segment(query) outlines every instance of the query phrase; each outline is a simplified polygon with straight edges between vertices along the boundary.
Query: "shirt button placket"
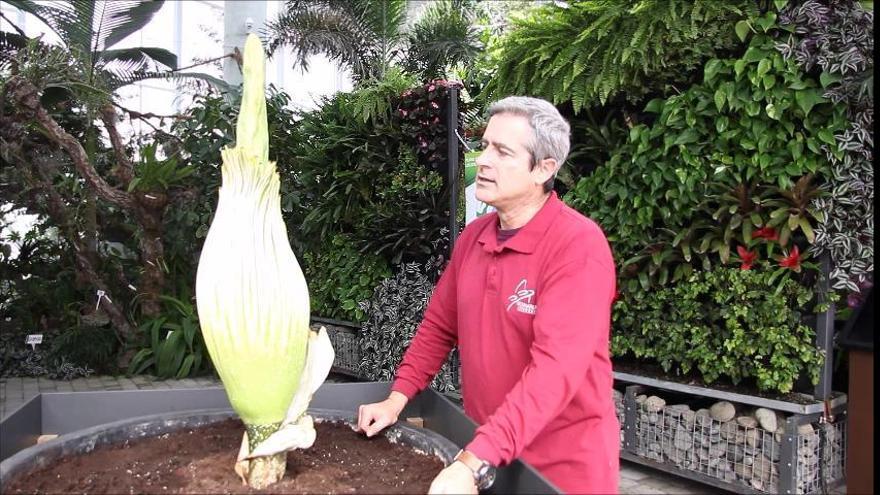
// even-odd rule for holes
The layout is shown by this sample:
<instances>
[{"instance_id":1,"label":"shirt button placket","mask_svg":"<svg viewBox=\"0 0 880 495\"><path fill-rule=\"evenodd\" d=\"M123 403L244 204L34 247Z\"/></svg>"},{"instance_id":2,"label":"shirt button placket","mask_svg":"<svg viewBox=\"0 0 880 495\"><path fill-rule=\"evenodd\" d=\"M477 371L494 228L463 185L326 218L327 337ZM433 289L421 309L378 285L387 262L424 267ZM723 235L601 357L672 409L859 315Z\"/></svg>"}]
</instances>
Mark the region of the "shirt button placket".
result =
<instances>
[{"instance_id":1,"label":"shirt button placket","mask_svg":"<svg viewBox=\"0 0 880 495\"><path fill-rule=\"evenodd\" d=\"M497 260L498 256L497 253L493 253L488 272L487 277L487 287L488 291L493 292L498 292L497 270Z\"/></svg>"}]
</instances>

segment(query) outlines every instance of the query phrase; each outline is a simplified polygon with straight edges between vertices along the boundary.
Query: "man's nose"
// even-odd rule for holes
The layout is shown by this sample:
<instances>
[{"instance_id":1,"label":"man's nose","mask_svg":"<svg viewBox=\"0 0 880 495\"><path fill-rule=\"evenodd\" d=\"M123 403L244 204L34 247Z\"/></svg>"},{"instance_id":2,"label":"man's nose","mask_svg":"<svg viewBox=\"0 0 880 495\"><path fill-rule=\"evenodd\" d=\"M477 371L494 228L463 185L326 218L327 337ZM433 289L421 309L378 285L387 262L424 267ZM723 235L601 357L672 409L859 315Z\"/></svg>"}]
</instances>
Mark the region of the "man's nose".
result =
<instances>
[{"instance_id":1,"label":"man's nose","mask_svg":"<svg viewBox=\"0 0 880 495\"><path fill-rule=\"evenodd\" d=\"M487 157L486 156L486 150L484 150L476 157L475 162L479 169L480 168L484 168L488 166L489 165L489 161Z\"/></svg>"}]
</instances>

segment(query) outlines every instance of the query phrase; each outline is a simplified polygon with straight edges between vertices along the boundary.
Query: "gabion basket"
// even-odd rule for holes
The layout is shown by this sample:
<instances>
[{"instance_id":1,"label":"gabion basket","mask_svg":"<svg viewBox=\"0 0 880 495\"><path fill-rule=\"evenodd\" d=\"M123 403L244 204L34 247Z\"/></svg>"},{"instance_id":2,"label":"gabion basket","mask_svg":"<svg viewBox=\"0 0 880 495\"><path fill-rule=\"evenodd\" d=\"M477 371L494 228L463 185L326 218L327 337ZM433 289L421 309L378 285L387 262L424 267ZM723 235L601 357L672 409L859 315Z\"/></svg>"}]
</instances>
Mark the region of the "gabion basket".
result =
<instances>
[{"instance_id":1,"label":"gabion basket","mask_svg":"<svg viewBox=\"0 0 880 495\"><path fill-rule=\"evenodd\" d=\"M628 446L631 453L654 462L673 467L683 473L692 472L729 484L732 491L744 486L748 491L764 493L796 493L801 494L824 493L830 487L840 484L845 478L846 427L845 413L839 414L833 423L810 420L800 423L799 418L764 409L759 422L752 408L738 407L742 412L723 421L713 418L708 409L700 408L693 410L689 404L666 405L662 398L642 394L635 397L634 444ZM624 407L624 395L617 392L614 397L618 411ZM784 446L786 441L791 442L788 450ZM787 474L790 481L782 481Z\"/></svg>"},{"instance_id":2,"label":"gabion basket","mask_svg":"<svg viewBox=\"0 0 880 495\"><path fill-rule=\"evenodd\" d=\"M357 344L357 335L359 328L353 323L313 317L311 327L314 331L323 326L327 329L328 335L335 351L335 358L331 371L357 378L361 378L359 371L359 364L361 360L361 356L360 349Z\"/></svg>"}]
</instances>

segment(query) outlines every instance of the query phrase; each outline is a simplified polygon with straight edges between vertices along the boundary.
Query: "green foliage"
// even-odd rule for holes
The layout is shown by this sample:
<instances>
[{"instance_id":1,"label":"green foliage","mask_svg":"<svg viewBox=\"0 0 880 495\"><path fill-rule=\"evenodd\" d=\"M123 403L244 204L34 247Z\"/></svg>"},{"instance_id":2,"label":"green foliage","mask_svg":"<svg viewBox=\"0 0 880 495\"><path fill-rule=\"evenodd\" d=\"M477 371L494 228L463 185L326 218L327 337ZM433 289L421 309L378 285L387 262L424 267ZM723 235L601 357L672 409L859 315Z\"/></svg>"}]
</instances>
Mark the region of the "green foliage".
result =
<instances>
[{"instance_id":1,"label":"green foliage","mask_svg":"<svg viewBox=\"0 0 880 495\"><path fill-rule=\"evenodd\" d=\"M140 163L135 166L135 176L128 186L128 191L164 191L181 182L196 171L189 165L178 167L178 161L176 157L171 157L164 159L156 159L156 142L143 146L140 151Z\"/></svg>"},{"instance_id":2,"label":"green foliage","mask_svg":"<svg viewBox=\"0 0 880 495\"><path fill-rule=\"evenodd\" d=\"M450 69L469 67L482 50L477 22L483 6L472 0L436 0L429 3L407 34L407 56L404 63L407 71L412 74L418 74L423 81L444 77Z\"/></svg>"},{"instance_id":3,"label":"green foliage","mask_svg":"<svg viewBox=\"0 0 880 495\"><path fill-rule=\"evenodd\" d=\"M794 3L780 14L780 22L791 26L795 32L775 46L788 59L793 59L802 69L818 76L826 98L846 108L847 128L833 135L844 155L826 154L833 170L828 179L830 194L815 200L813 206L829 220L816 228L815 252L829 252L833 265L831 277L833 287L857 294L873 277L874 176L873 157L873 13L854 1L838 1L829 5L813 0Z\"/></svg>"},{"instance_id":4,"label":"green foliage","mask_svg":"<svg viewBox=\"0 0 880 495\"><path fill-rule=\"evenodd\" d=\"M120 348L119 342L114 332L107 325L97 326L91 326L84 323L81 317L78 324L58 333L48 344L50 345L50 355L80 366L93 370L101 374L112 374L117 373L116 356Z\"/></svg>"},{"instance_id":5,"label":"green foliage","mask_svg":"<svg viewBox=\"0 0 880 495\"><path fill-rule=\"evenodd\" d=\"M787 280L777 294L766 289L772 282L770 273L735 269L718 268L710 271L694 273L683 281L637 297L626 295L615 304L613 322L612 353L616 356L631 354L637 358L657 361L665 371L680 374L696 373L708 384L724 377L736 384L745 379L754 380L760 390L789 392L798 378L806 373L816 384L823 357L816 347L814 331L802 323L813 294L793 280Z\"/></svg>"},{"instance_id":6,"label":"green foliage","mask_svg":"<svg viewBox=\"0 0 880 495\"><path fill-rule=\"evenodd\" d=\"M307 57L320 53L350 69L354 80L359 85L384 80L392 67L398 67L420 80L428 80L439 76L451 67L462 64L467 65L480 50L479 32L474 25L476 17L476 3L472 0L439 0L431 2L410 27L407 22L408 0L403 0L288 0L277 18L269 22L267 28L268 48L271 53L284 44L293 49L294 64L307 69Z\"/></svg>"},{"instance_id":7,"label":"green foliage","mask_svg":"<svg viewBox=\"0 0 880 495\"><path fill-rule=\"evenodd\" d=\"M446 124L448 120L447 104L449 89L461 87L459 83L442 80L435 80L405 91L399 100L396 114L402 134L407 144L415 148L419 162L426 167L443 175L444 181L448 182L448 132ZM459 108L460 112L468 112L469 106L460 103ZM459 122L459 136L464 132L463 123ZM461 145L458 152L463 153Z\"/></svg>"},{"instance_id":8,"label":"green foliage","mask_svg":"<svg viewBox=\"0 0 880 495\"><path fill-rule=\"evenodd\" d=\"M3 334L20 330L22 336L28 333L44 333L53 328L62 328L74 323L64 305L77 300L81 301L87 296L75 286L75 274L72 255L55 233L56 229L43 218L39 218L31 228L23 234L12 231L9 227L14 222L15 214L9 214L7 209L0 217L0 324L4 329ZM13 254L13 246L17 252Z\"/></svg>"},{"instance_id":9,"label":"green foliage","mask_svg":"<svg viewBox=\"0 0 880 495\"><path fill-rule=\"evenodd\" d=\"M573 188L581 177L587 176L610 159L612 153L627 142L629 135L629 129L625 123L624 111L611 105L602 107L591 107L583 109L577 116L569 117L569 121L571 128L571 149L565 164L560 170L556 182L556 189L561 195Z\"/></svg>"},{"instance_id":10,"label":"green foliage","mask_svg":"<svg viewBox=\"0 0 880 495\"><path fill-rule=\"evenodd\" d=\"M739 47L732 25L738 20L756 15L757 7L754 1L719 2L712 0L586 0L571 2L569 9L550 4L533 11L525 18L514 21L512 30L493 47L497 72L485 91L492 98L513 94L527 94L543 97L557 104L570 101L576 111L621 97L633 102L639 102L649 95L666 95L690 86L706 59L726 55Z\"/></svg>"},{"instance_id":11,"label":"green foliage","mask_svg":"<svg viewBox=\"0 0 880 495\"><path fill-rule=\"evenodd\" d=\"M395 273L378 284L370 297L358 305L367 316L367 320L362 324L357 341L361 351L360 375L374 381L391 380L421 321L434 287L434 283L438 279L444 265L443 257L436 256L429 259L424 263L410 263L398 266ZM448 359L432 382L432 387L442 392L454 389L451 364Z\"/></svg>"},{"instance_id":12,"label":"green foliage","mask_svg":"<svg viewBox=\"0 0 880 495\"><path fill-rule=\"evenodd\" d=\"M128 371L128 375L150 373L160 378L184 378L204 373L211 368L210 357L205 346L199 325L198 316L192 303L167 296L159 296L164 305L163 315L141 323L141 331L149 339L147 346L139 350L132 359Z\"/></svg>"},{"instance_id":13,"label":"green foliage","mask_svg":"<svg viewBox=\"0 0 880 495\"><path fill-rule=\"evenodd\" d=\"M283 173L289 173L299 194L293 217L300 218L299 228L291 233L302 238L304 251L321 252L323 240L337 233L345 234L359 252L380 255L391 263L425 257L431 253L431 244L441 237L446 221L444 204L445 190L437 172L427 167L438 162L430 146L424 146L424 153L415 156L413 142L427 142L426 132L446 132L442 119L426 123L427 129L410 130L393 115L364 122L350 104L353 95L340 94L326 100L320 110L304 114L298 124L298 140L293 154L297 157L296 163ZM402 105L399 94L390 94L395 109ZM419 165L416 159L425 160L425 166Z\"/></svg>"},{"instance_id":14,"label":"green foliage","mask_svg":"<svg viewBox=\"0 0 880 495\"><path fill-rule=\"evenodd\" d=\"M653 270L620 270L626 290L646 290L657 283L680 278L689 272L690 252L714 253L725 263L737 229L745 242L750 228L786 220L782 230L802 229L809 239L812 228L805 209L790 220L770 211L771 217L755 216L746 228L743 217L727 216L728 224L718 224L720 202L712 202L720 190L733 190L743 184L768 188L783 199L797 190L796 181L809 173L824 178L829 172L825 154L842 155L833 136L846 125L843 110L824 98L818 83L773 49L773 39L764 33L754 36L743 58L732 60L713 59L706 63L703 83L665 100L653 99L645 110L657 115L654 123L633 126L627 143L615 151L608 163L580 181L566 196L566 202L595 219L608 233L618 259L627 260L635 256L651 256ZM701 258L702 269L709 269L718 259ZM737 213L740 205L726 204L729 214ZM709 240L703 235L709 230Z\"/></svg>"},{"instance_id":15,"label":"green foliage","mask_svg":"<svg viewBox=\"0 0 880 495\"><path fill-rule=\"evenodd\" d=\"M390 276L391 272L385 260L377 256L368 254L362 256L344 235L338 234L323 244L318 252L306 252L303 257L304 271L308 283L312 314L346 321L361 322L364 318L364 312L358 307L357 303L368 298L372 293L373 289L382 279Z\"/></svg>"},{"instance_id":16,"label":"green foliage","mask_svg":"<svg viewBox=\"0 0 880 495\"><path fill-rule=\"evenodd\" d=\"M220 151L224 146L232 146L235 141L235 126L238 109L237 92L225 97L214 95L198 95L184 115L173 123L169 134L155 135L167 159L156 164L164 168L167 161L173 160L178 164L174 170L186 170L184 177L175 178L176 190L172 196L173 207L167 209L163 217L165 237L165 261L170 272L166 275L167 295L183 294L191 291L201 246L210 226L218 199L218 190L221 184ZM294 160L291 142L296 139L294 113L286 107L290 97L270 86L267 93L267 115L270 139L270 159L276 161L280 170L289 169ZM298 193L291 177L281 176L282 210L287 217L293 210ZM296 225L296 219L289 219L289 232L293 231L290 225ZM148 142L143 147L153 146Z\"/></svg>"},{"instance_id":17,"label":"green foliage","mask_svg":"<svg viewBox=\"0 0 880 495\"><path fill-rule=\"evenodd\" d=\"M356 118L360 118L365 124L372 119L377 121L388 120L395 97L415 85L416 81L413 77L404 73L398 68L392 68L386 74L384 78L372 84L365 85L357 91L352 93L350 103L352 112Z\"/></svg>"}]
</instances>

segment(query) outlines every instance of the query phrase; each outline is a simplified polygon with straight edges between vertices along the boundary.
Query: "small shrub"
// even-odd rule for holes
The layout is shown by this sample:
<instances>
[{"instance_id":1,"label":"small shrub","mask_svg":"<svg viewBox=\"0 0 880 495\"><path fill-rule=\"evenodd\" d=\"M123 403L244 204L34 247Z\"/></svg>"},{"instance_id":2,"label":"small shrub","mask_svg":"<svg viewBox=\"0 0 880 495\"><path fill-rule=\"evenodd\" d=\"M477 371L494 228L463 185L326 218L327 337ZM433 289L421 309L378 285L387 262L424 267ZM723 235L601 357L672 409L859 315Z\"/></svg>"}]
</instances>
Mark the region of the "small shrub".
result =
<instances>
[{"instance_id":1,"label":"small shrub","mask_svg":"<svg viewBox=\"0 0 880 495\"><path fill-rule=\"evenodd\" d=\"M816 228L816 242L812 249L818 253L829 252L833 265L831 276L833 287L858 294L863 286L869 285L873 274L874 179L873 160L873 12L852 0L835 0L824 2L809 0L793 3L780 14L780 22L793 27L794 32L775 46L786 59L793 59L805 71L817 74L823 85L825 97L847 109L847 127L834 136L844 153L842 157L831 153L826 154L832 169L829 179L830 195L815 200L813 207L824 214L829 220Z\"/></svg>"},{"instance_id":2,"label":"small shrub","mask_svg":"<svg viewBox=\"0 0 880 495\"><path fill-rule=\"evenodd\" d=\"M384 280L378 285L370 298L359 305L367 317L358 335L358 342L362 355L360 366L360 374L370 380L393 380L395 372L421 321L436 282L444 264L443 258L436 255L423 264L413 262L402 266L393 276ZM454 389L450 363L448 359L430 386L442 392Z\"/></svg>"},{"instance_id":3,"label":"small shrub","mask_svg":"<svg viewBox=\"0 0 880 495\"><path fill-rule=\"evenodd\" d=\"M776 291L768 289L774 285L772 272L723 268L694 273L685 280L637 297L625 293L615 305L613 315L612 353L616 356L631 354L637 358L657 361L665 371L680 374L695 372L708 384L724 377L736 384L745 379L753 379L760 390L790 392L801 374L807 374L816 384L823 356L816 347L814 330L802 323L814 296L812 292L791 279L784 279Z\"/></svg>"},{"instance_id":4,"label":"small shrub","mask_svg":"<svg viewBox=\"0 0 880 495\"><path fill-rule=\"evenodd\" d=\"M307 252L303 255L304 272L309 285L311 311L313 315L355 322L363 321L365 314L357 304L371 295L374 287L384 278L391 276L390 268L382 258L369 254L363 255L358 252L346 236L337 233L329 242L324 244L319 253Z\"/></svg>"},{"instance_id":5,"label":"small shrub","mask_svg":"<svg viewBox=\"0 0 880 495\"><path fill-rule=\"evenodd\" d=\"M160 378L184 378L206 372L212 368L211 360L204 342L195 308L191 302L164 295L159 297L163 304L163 312L160 316L146 320L140 325L140 329L147 342L134 356L129 364L128 375L150 373Z\"/></svg>"},{"instance_id":6,"label":"small shrub","mask_svg":"<svg viewBox=\"0 0 880 495\"><path fill-rule=\"evenodd\" d=\"M718 225L724 234L709 241L710 245L700 248L704 238L693 244L673 242L673 237L701 223L718 223L703 207L718 185L734 190L740 184L760 183L762 187L776 188L781 198L814 189L795 183L808 174L821 186L831 171L825 154L843 156L833 135L845 127L844 111L822 95L821 84L775 50L773 37L762 32L753 37L745 54L740 59L713 59L705 64L704 82L677 96L649 101L645 111L657 114L654 124L633 126L627 143L616 150L609 161L590 176L582 178L564 199L571 205L597 221L606 230L619 261L642 255L656 259L652 271L621 270L622 286L626 291L645 290L682 277L690 261L688 251L713 253L713 258L695 257L705 270L725 260L733 246L732 232L748 222L757 229L784 217L745 217L737 224ZM781 238L801 229L810 241L813 225L805 225L812 218L825 219L820 215L798 215L779 225ZM776 16L762 17L762 25L771 31ZM728 212L734 213L738 207L735 203Z\"/></svg>"}]
</instances>

